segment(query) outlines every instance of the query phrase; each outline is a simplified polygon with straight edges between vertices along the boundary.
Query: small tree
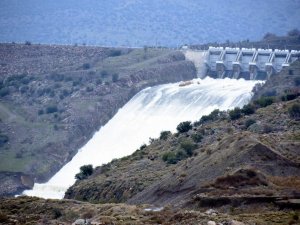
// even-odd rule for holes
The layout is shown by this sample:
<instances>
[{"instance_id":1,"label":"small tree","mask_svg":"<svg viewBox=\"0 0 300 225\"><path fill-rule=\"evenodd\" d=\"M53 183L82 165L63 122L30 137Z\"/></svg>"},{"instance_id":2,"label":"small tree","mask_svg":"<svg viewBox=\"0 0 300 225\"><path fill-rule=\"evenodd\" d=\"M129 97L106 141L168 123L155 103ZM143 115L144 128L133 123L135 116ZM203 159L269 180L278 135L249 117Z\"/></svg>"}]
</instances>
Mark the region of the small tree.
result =
<instances>
[{"instance_id":1,"label":"small tree","mask_svg":"<svg viewBox=\"0 0 300 225\"><path fill-rule=\"evenodd\" d=\"M112 82L117 82L119 78L119 75L116 73L115 72L112 76Z\"/></svg>"},{"instance_id":2,"label":"small tree","mask_svg":"<svg viewBox=\"0 0 300 225\"><path fill-rule=\"evenodd\" d=\"M85 179L89 176L92 175L94 170L93 171L93 167L90 163L89 165L84 165L80 167L80 172L75 175L75 177L77 180L81 180Z\"/></svg>"},{"instance_id":3,"label":"small tree","mask_svg":"<svg viewBox=\"0 0 300 225\"><path fill-rule=\"evenodd\" d=\"M162 140L167 140L167 139L171 134L171 132L169 131L162 131L160 134L160 135L159 139Z\"/></svg>"},{"instance_id":4,"label":"small tree","mask_svg":"<svg viewBox=\"0 0 300 225\"><path fill-rule=\"evenodd\" d=\"M244 106L241 111L242 111L242 113L246 114L244 115L249 115L254 113L255 111L255 107L251 104L246 104L248 105L244 105Z\"/></svg>"},{"instance_id":5,"label":"small tree","mask_svg":"<svg viewBox=\"0 0 300 225\"><path fill-rule=\"evenodd\" d=\"M274 97L262 97L258 99L255 101L255 104L257 104L261 107L265 107L272 104L274 101Z\"/></svg>"},{"instance_id":6,"label":"small tree","mask_svg":"<svg viewBox=\"0 0 300 225\"><path fill-rule=\"evenodd\" d=\"M245 121L245 127L247 128L251 126L253 124L257 122L253 119L249 119Z\"/></svg>"},{"instance_id":7,"label":"small tree","mask_svg":"<svg viewBox=\"0 0 300 225\"><path fill-rule=\"evenodd\" d=\"M193 128L192 127L192 126L190 121L184 121L186 122L182 122L176 127L178 128L176 128L179 133L183 133L188 131Z\"/></svg>"},{"instance_id":8,"label":"small tree","mask_svg":"<svg viewBox=\"0 0 300 225\"><path fill-rule=\"evenodd\" d=\"M229 115L231 120L235 120L240 118L241 116L241 109L237 107L235 108L234 109L229 111Z\"/></svg>"},{"instance_id":9,"label":"small tree","mask_svg":"<svg viewBox=\"0 0 300 225\"><path fill-rule=\"evenodd\" d=\"M84 63L82 67L84 70L90 69L90 67L91 67L89 63Z\"/></svg>"},{"instance_id":10,"label":"small tree","mask_svg":"<svg viewBox=\"0 0 300 225\"><path fill-rule=\"evenodd\" d=\"M290 107L288 108L288 112L291 118L298 119L300 119L300 104L296 103L294 104Z\"/></svg>"}]
</instances>

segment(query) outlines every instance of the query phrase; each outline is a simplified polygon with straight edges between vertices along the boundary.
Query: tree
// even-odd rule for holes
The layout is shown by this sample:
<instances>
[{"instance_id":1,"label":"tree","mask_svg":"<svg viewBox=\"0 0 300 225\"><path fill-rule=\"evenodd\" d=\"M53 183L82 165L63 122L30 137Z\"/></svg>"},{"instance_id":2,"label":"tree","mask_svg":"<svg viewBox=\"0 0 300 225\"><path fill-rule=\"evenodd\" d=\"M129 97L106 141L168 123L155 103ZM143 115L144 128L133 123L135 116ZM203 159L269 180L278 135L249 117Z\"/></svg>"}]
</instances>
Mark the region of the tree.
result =
<instances>
[{"instance_id":1,"label":"tree","mask_svg":"<svg viewBox=\"0 0 300 225\"><path fill-rule=\"evenodd\" d=\"M167 140L167 139L171 134L171 132L169 131L162 131L160 134L160 135L159 139L162 140Z\"/></svg>"},{"instance_id":2,"label":"tree","mask_svg":"<svg viewBox=\"0 0 300 225\"><path fill-rule=\"evenodd\" d=\"M235 120L240 118L241 116L241 109L237 107L235 108L234 109L229 111L229 115L231 120Z\"/></svg>"},{"instance_id":3,"label":"tree","mask_svg":"<svg viewBox=\"0 0 300 225\"><path fill-rule=\"evenodd\" d=\"M290 107L288 108L288 112L291 118L298 119L300 119L300 104L296 103L294 104Z\"/></svg>"},{"instance_id":4,"label":"tree","mask_svg":"<svg viewBox=\"0 0 300 225\"><path fill-rule=\"evenodd\" d=\"M297 29L293 29L288 32L288 36L295 37L296 36L300 36L300 31Z\"/></svg>"},{"instance_id":5,"label":"tree","mask_svg":"<svg viewBox=\"0 0 300 225\"><path fill-rule=\"evenodd\" d=\"M116 73L115 72L112 76L112 82L117 82L119 78L119 75Z\"/></svg>"},{"instance_id":6,"label":"tree","mask_svg":"<svg viewBox=\"0 0 300 225\"><path fill-rule=\"evenodd\" d=\"M186 122L182 122L176 127L178 128L176 128L179 133L183 133L188 131L193 128L192 127L192 126L190 121L184 121Z\"/></svg>"},{"instance_id":7,"label":"tree","mask_svg":"<svg viewBox=\"0 0 300 225\"><path fill-rule=\"evenodd\" d=\"M84 165L80 167L80 172L75 175L75 177L77 180L81 180L85 179L89 176L92 175L94 170L92 165L90 164L88 165Z\"/></svg>"},{"instance_id":8,"label":"tree","mask_svg":"<svg viewBox=\"0 0 300 225\"><path fill-rule=\"evenodd\" d=\"M244 106L241 111L242 111L242 113L246 114L244 115L249 115L254 113L255 111L255 107L251 104L246 104L248 105L244 105Z\"/></svg>"}]
</instances>

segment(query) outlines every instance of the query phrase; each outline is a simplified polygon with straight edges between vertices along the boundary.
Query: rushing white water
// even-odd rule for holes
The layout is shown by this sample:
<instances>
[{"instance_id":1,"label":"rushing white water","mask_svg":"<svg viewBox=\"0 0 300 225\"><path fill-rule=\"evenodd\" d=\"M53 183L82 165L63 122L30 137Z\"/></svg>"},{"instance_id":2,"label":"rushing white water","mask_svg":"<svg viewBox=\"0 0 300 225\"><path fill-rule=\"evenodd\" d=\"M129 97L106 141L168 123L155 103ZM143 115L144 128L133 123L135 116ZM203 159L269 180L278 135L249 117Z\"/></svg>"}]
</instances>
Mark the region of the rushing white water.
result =
<instances>
[{"instance_id":1,"label":"rushing white water","mask_svg":"<svg viewBox=\"0 0 300 225\"><path fill-rule=\"evenodd\" d=\"M132 153L144 143L148 143L150 137L158 137L162 130L176 131L176 127L180 122L189 120L194 121L200 119L202 115L208 114L215 109L226 110L238 106L242 106L250 100L251 96L251 90L257 81L251 81L228 79L217 80L210 78L203 79L194 79L192 84L180 87L179 83L162 85L144 89L136 95L122 108L118 112L106 125L101 128L85 146L81 148L71 161L67 164L58 172L45 184L35 184L33 190L27 190L22 194L33 196L37 196L45 198L63 198L65 191L75 182L74 175L79 172L79 167L86 164L92 164L96 166L106 163L115 158L119 158L128 155Z\"/></svg>"}]
</instances>

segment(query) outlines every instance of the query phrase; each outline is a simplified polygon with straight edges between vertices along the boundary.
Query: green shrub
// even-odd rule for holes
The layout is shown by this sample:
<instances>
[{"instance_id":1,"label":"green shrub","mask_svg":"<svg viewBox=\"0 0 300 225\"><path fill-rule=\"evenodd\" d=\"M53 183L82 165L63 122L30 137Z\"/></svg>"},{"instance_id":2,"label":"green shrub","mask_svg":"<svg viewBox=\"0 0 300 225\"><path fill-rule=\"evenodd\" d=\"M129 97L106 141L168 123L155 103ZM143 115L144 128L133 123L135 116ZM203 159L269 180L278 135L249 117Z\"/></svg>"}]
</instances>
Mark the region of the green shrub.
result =
<instances>
[{"instance_id":1,"label":"green shrub","mask_svg":"<svg viewBox=\"0 0 300 225\"><path fill-rule=\"evenodd\" d=\"M243 114L248 115L253 114L255 112L255 108L254 105L250 104L246 104L248 105L244 105L241 111Z\"/></svg>"},{"instance_id":2,"label":"green shrub","mask_svg":"<svg viewBox=\"0 0 300 225\"><path fill-rule=\"evenodd\" d=\"M192 127L192 126L190 121L184 121L186 122L182 122L176 127L178 128L176 128L179 133L183 133L188 131L193 128Z\"/></svg>"},{"instance_id":3,"label":"green shrub","mask_svg":"<svg viewBox=\"0 0 300 225\"><path fill-rule=\"evenodd\" d=\"M57 219L62 216L62 214L61 210L57 208L53 208L52 211L53 215L53 219Z\"/></svg>"},{"instance_id":4,"label":"green shrub","mask_svg":"<svg viewBox=\"0 0 300 225\"><path fill-rule=\"evenodd\" d=\"M112 82L117 82L119 78L119 75L116 73L115 72L112 76Z\"/></svg>"},{"instance_id":5,"label":"green shrub","mask_svg":"<svg viewBox=\"0 0 300 225\"><path fill-rule=\"evenodd\" d=\"M159 139L162 140L167 140L168 138L171 134L171 132L169 131L162 131L160 134L160 135Z\"/></svg>"},{"instance_id":6,"label":"green shrub","mask_svg":"<svg viewBox=\"0 0 300 225\"><path fill-rule=\"evenodd\" d=\"M101 80L100 78L96 80L96 84L99 85L101 85L103 83L102 78Z\"/></svg>"},{"instance_id":7,"label":"green shrub","mask_svg":"<svg viewBox=\"0 0 300 225\"><path fill-rule=\"evenodd\" d=\"M229 111L229 115L231 120L235 120L240 118L242 114L241 113L241 109L237 107L235 108L234 109Z\"/></svg>"},{"instance_id":8,"label":"green shrub","mask_svg":"<svg viewBox=\"0 0 300 225\"><path fill-rule=\"evenodd\" d=\"M288 112L291 118L298 119L300 118L300 104L296 103L294 104L290 107L288 108Z\"/></svg>"},{"instance_id":9,"label":"green shrub","mask_svg":"<svg viewBox=\"0 0 300 225\"><path fill-rule=\"evenodd\" d=\"M200 120L194 123L195 126L198 126L208 121L213 121L217 120L220 116L220 112L219 109L217 109L213 110L209 115L203 115Z\"/></svg>"},{"instance_id":10,"label":"green shrub","mask_svg":"<svg viewBox=\"0 0 300 225\"><path fill-rule=\"evenodd\" d=\"M108 76L108 72L106 70L102 70L101 73L100 73L102 78L103 78Z\"/></svg>"},{"instance_id":11,"label":"green shrub","mask_svg":"<svg viewBox=\"0 0 300 225\"><path fill-rule=\"evenodd\" d=\"M176 164L178 161L176 155L176 153L174 152L167 152L165 153L164 153L162 157L163 161L167 162L169 164Z\"/></svg>"},{"instance_id":12,"label":"green shrub","mask_svg":"<svg viewBox=\"0 0 300 225\"><path fill-rule=\"evenodd\" d=\"M110 57L114 57L119 56L122 54L121 50L116 49L112 49L109 54Z\"/></svg>"},{"instance_id":13,"label":"green shrub","mask_svg":"<svg viewBox=\"0 0 300 225\"><path fill-rule=\"evenodd\" d=\"M75 175L75 177L77 180L81 180L85 179L89 176L92 175L94 170L92 165L90 164L88 165L84 165L80 167L80 172Z\"/></svg>"},{"instance_id":14,"label":"green shrub","mask_svg":"<svg viewBox=\"0 0 300 225\"><path fill-rule=\"evenodd\" d=\"M87 86L86 89L87 92L92 92L94 90L93 87L89 86Z\"/></svg>"},{"instance_id":15,"label":"green shrub","mask_svg":"<svg viewBox=\"0 0 300 225\"><path fill-rule=\"evenodd\" d=\"M296 86L300 86L300 76L294 78L294 82Z\"/></svg>"},{"instance_id":16,"label":"green shrub","mask_svg":"<svg viewBox=\"0 0 300 225\"><path fill-rule=\"evenodd\" d=\"M50 105L46 107L46 113L49 114L54 113L58 111L58 109L56 105Z\"/></svg>"},{"instance_id":17,"label":"green shrub","mask_svg":"<svg viewBox=\"0 0 300 225\"><path fill-rule=\"evenodd\" d=\"M88 63L84 63L82 66L83 69L86 70L91 68L90 64Z\"/></svg>"},{"instance_id":18,"label":"green shrub","mask_svg":"<svg viewBox=\"0 0 300 225\"><path fill-rule=\"evenodd\" d=\"M196 148L198 146L189 140L184 140L184 141L180 143L180 148L181 148L185 151L188 156L192 156L193 154L193 152Z\"/></svg>"},{"instance_id":19,"label":"green shrub","mask_svg":"<svg viewBox=\"0 0 300 225\"><path fill-rule=\"evenodd\" d=\"M53 73L50 75L50 79L56 82L60 82L64 80L64 75L63 74Z\"/></svg>"},{"instance_id":20,"label":"green shrub","mask_svg":"<svg viewBox=\"0 0 300 225\"><path fill-rule=\"evenodd\" d=\"M9 139L7 135L1 134L0 135L0 147L1 147L9 141Z\"/></svg>"},{"instance_id":21,"label":"green shrub","mask_svg":"<svg viewBox=\"0 0 300 225\"><path fill-rule=\"evenodd\" d=\"M3 97L9 94L10 92L8 87L5 87L1 89L0 92L0 96Z\"/></svg>"},{"instance_id":22,"label":"green shrub","mask_svg":"<svg viewBox=\"0 0 300 225\"><path fill-rule=\"evenodd\" d=\"M288 94L281 96L281 100L284 101L289 101L297 98L298 96L298 94L294 93L296 94L292 93L288 93Z\"/></svg>"},{"instance_id":23,"label":"green shrub","mask_svg":"<svg viewBox=\"0 0 300 225\"><path fill-rule=\"evenodd\" d=\"M271 105L273 102L274 104L274 97L262 97L258 99L255 101L255 104L259 105L261 107L265 107Z\"/></svg>"},{"instance_id":24,"label":"green shrub","mask_svg":"<svg viewBox=\"0 0 300 225\"><path fill-rule=\"evenodd\" d=\"M245 127L247 128L251 126L253 124L257 122L253 119L247 119L245 122Z\"/></svg>"},{"instance_id":25,"label":"green shrub","mask_svg":"<svg viewBox=\"0 0 300 225\"><path fill-rule=\"evenodd\" d=\"M191 137L193 140L193 141L197 143L202 141L203 137L202 134L198 133L195 133L191 135Z\"/></svg>"}]
</instances>

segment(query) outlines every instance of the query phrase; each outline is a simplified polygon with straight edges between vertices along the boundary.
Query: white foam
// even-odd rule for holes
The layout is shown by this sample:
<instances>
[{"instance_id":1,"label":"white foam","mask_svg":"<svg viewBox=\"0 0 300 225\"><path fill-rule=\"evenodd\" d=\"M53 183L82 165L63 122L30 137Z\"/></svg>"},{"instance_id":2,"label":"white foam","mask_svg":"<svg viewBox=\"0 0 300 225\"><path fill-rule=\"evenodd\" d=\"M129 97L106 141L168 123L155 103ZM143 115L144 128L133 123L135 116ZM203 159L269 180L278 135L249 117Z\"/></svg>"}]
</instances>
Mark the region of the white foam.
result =
<instances>
[{"instance_id":1,"label":"white foam","mask_svg":"<svg viewBox=\"0 0 300 225\"><path fill-rule=\"evenodd\" d=\"M75 182L74 175L79 172L79 167L86 164L91 164L98 166L109 162L113 159L122 157L131 154L144 143L148 143L149 137L157 138L162 130L176 131L176 127L180 122L189 120L194 121L200 119L202 115L208 114L215 109L225 110L248 103L251 97L251 90L257 81L250 81L230 79L219 79L205 78L204 80L198 79L193 80L193 84L181 87L180 88L179 83L162 85L144 89L136 95L122 108L118 112L109 122L98 131L86 145L82 147L69 163L68 163L45 184L35 184L33 190L27 190L22 194L39 197L59 199L63 198L65 191Z\"/></svg>"}]
</instances>

